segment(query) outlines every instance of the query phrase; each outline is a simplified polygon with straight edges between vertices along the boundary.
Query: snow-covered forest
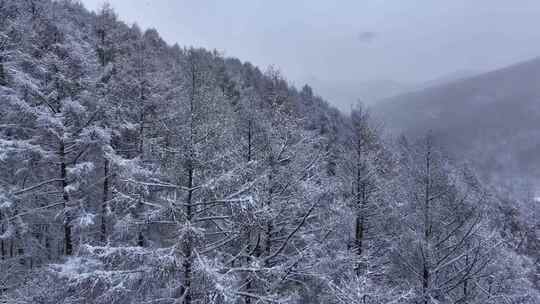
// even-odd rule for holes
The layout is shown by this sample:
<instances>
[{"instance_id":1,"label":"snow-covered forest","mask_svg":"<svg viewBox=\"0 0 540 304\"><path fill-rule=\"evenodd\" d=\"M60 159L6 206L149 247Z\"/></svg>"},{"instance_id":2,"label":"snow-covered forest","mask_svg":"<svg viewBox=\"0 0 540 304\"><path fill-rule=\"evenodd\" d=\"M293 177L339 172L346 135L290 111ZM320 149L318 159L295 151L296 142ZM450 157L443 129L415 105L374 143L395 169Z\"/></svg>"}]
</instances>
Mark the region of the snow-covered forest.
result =
<instances>
[{"instance_id":1,"label":"snow-covered forest","mask_svg":"<svg viewBox=\"0 0 540 304\"><path fill-rule=\"evenodd\" d=\"M388 134L361 104L345 116L307 87L294 88L277 69L262 70L252 65L210 50L167 45L157 32L122 23L107 4L95 14L73 0L0 0L0 303L153 303L157 304L232 303L438 304L540 304L540 213L532 195L481 181L466 160L448 157L428 130L421 139Z\"/></svg>"}]
</instances>

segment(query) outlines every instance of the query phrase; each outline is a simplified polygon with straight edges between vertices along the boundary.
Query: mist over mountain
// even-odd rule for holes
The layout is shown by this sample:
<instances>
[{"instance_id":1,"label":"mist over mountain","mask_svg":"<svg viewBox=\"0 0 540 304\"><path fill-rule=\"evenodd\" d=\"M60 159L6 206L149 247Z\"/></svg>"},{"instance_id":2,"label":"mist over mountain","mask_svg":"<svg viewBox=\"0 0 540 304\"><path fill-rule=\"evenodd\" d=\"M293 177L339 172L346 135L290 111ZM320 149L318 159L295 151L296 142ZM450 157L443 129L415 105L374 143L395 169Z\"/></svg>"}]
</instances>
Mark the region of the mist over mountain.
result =
<instances>
[{"instance_id":1,"label":"mist over mountain","mask_svg":"<svg viewBox=\"0 0 540 304\"><path fill-rule=\"evenodd\" d=\"M539 129L540 111L540 58L528 61L472 77L430 87L384 100L376 104L373 110L392 131L415 136L421 135L431 130L442 144L457 157L470 159L487 177L510 183L516 179L534 179L536 185L540 177L540 133Z\"/></svg>"},{"instance_id":2,"label":"mist over mountain","mask_svg":"<svg viewBox=\"0 0 540 304\"><path fill-rule=\"evenodd\" d=\"M370 106L380 100L388 98L413 90L415 86L411 84L406 84L391 80L377 80L362 82L340 81L322 81L312 76L309 80L310 85L317 89L321 95L330 100L343 112L350 112L351 108L359 101Z\"/></svg>"},{"instance_id":3,"label":"mist over mountain","mask_svg":"<svg viewBox=\"0 0 540 304\"><path fill-rule=\"evenodd\" d=\"M359 101L367 105L374 105L386 99L407 93L422 90L431 87L445 84L462 79L474 76L481 73L473 70L460 70L433 79L425 82L415 83L407 83L391 80L376 80L360 82L353 82L345 80L337 81L325 80L324 82L316 77L310 77L309 82L321 95L331 100L333 105L337 106L342 111L349 112L354 105Z\"/></svg>"},{"instance_id":4,"label":"mist over mountain","mask_svg":"<svg viewBox=\"0 0 540 304\"><path fill-rule=\"evenodd\" d=\"M412 90L408 91L415 91L443 85L460 80L466 79L478 75L482 74L481 72L473 70L459 70L454 72L447 74L441 76L422 83L418 85ZM406 91L401 93L407 93Z\"/></svg>"}]
</instances>

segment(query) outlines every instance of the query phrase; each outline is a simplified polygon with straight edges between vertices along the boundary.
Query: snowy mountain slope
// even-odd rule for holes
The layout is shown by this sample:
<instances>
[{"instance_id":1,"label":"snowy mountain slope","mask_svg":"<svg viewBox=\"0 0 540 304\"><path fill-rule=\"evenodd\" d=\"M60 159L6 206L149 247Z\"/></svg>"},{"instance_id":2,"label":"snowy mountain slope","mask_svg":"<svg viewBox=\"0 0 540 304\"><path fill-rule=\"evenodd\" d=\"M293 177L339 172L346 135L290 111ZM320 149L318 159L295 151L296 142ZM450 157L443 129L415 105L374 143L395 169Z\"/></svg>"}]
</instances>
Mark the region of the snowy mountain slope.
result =
<instances>
[{"instance_id":1,"label":"snowy mountain slope","mask_svg":"<svg viewBox=\"0 0 540 304\"><path fill-rule=\"evenodd\" d=\"M373 109L377 116L385 121L386 126L392 130L415 136L431 130L439 137L440 142L457 156L472 156L474 162L486 176L504 178L518 174L536 178L540 177L540 58L538 58L495 71L391 98L380 102Z\"/></svg>"},{"instance_id":2,"label":"snowy mountain slope","mask_svg":"<svg viewBox=\"0 0 540 304\"><path fill-rule=\"evenodd\" d=\"M540 244L536 234L540 212L518 198L500 199L496 190L480 181L461 159L453 161L427 137L419 141L386 141L361 106L345 116L317 95L308 85L296 89L274 68L263 72L252 64L203 49L168 45L155 30L124 24L107 4L94 14L73 0L0 0L0 303L44 303L127 304L138 303L181 304L213 303L218 304L293 303L301 304L400 303L457 303L484 304L501 297L513 303L535 304L540 302L537 261Z\"/></svg>"}]
</instances>

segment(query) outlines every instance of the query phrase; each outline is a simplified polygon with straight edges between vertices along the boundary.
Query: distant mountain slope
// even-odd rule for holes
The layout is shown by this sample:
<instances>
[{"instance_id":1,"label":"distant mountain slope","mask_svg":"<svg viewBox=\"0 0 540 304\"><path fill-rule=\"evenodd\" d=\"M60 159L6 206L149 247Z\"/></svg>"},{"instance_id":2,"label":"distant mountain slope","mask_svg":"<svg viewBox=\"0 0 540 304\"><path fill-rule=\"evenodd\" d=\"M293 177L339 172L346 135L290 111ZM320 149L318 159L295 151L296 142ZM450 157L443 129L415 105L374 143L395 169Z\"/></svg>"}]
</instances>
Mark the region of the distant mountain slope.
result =
<instances>
[{"instance_id":1,"label":"distant mountain slope","mask_svg":"<svg viewBox=\"0 0 540 304\"><path fill-rule=\"evenodd\" d=\"M483 73L475 70L458 70L453 72L452 72L430 80L419 85L415 89L415 91L437 86L444 85L453 82L469 78ZM407 93L406 91L401 93ZM394 97L393 95L389 97Z\"/></svg>"},{"instance_id":2,"label":"distant mountain slope","mask_svg":"<svg viewBox=\"0 0 540 304\"><path fill-rule=\"evenodd\" d=\"M308 83L314 87L321 95L327 98L342 111L346 113L350 112L352 106L359 100L366 104L373 105L376 101L399 95L410 91L416 87L415 85L402 83L391 80L377 80L362 82L335 80L322 80L313 76L308 79Z\"/></svg>"},{"instance_id":3,"label":"distant mountain slope","mask_svg":"<svg viewBox=\"0 0 540 304\"><path fill-rule=\"evenodd\" d=\"M331 80L321 80L314 76L310 77L308 83L324 96L332 100L335 105L345 112L349 112L351 108L358 100L367 105L374 105L379 101L394 97L408 92L420 90L440 85L467 78L481 73L473 70L459 70L424 82L418 83L410 83L400 82L388 79L382 79L360 82L355 81Z\"/></svg>"},{"instance_id":4,"label":"distant mountain slope","mask_svg":"<svg viewBox=\"0 0 540 304\"><path fill-rule=\"evenodd\" d=\"M381 118L389 129L413 136L432 130L439 138L442 145L460 157L469 157L486 176L498 178L508 181L509 177L515 176L540 178L540 58L538 58L495 71L383 100L374 107L375 116Z\"/></svg>"}]
</instances>

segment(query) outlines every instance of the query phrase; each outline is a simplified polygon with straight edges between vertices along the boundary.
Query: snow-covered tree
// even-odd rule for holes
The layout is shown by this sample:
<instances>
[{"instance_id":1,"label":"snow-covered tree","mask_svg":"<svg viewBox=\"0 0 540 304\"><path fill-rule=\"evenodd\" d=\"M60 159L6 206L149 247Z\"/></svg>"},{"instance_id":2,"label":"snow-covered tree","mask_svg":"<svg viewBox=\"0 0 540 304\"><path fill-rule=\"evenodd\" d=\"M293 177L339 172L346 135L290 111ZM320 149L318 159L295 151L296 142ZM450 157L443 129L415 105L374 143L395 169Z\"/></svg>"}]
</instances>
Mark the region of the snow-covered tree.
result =
<instances>
[{"instance_id":1,"label":"snow-covered tree","mask_svg":"<svg viewBox=\"0 0 540 304\"><path fill-rule=\"evenodd\" d=\"M333 108L308 85L296 90L275 67L264 72L235 58L225 58L216 51L168 45L155 30L122 23L107 3L93 14L75 0L0 0L0 303L157 303L162 304L237 303L409 303L530 304L538 302L538 211L530 196L526 198L501 188L481 183L464 160L452 160L437 149L432 136L410 145L406 139L395 141L370 119L366 108L359 108L346 115Z\"/></svg>"}]
</instances>

